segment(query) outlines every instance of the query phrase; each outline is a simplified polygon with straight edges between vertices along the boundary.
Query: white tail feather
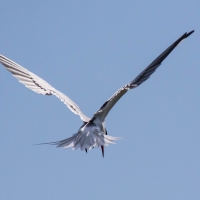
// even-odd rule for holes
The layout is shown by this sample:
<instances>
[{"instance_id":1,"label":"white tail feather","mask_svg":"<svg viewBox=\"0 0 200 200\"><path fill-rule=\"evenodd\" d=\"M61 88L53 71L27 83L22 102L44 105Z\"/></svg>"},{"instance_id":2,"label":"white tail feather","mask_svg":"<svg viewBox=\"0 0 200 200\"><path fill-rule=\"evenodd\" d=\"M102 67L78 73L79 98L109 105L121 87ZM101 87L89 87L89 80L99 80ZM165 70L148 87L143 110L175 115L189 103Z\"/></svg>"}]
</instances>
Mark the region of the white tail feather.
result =
<instances>
[{"instance_id":1,"label":"white tail feather","mask_svg":"<svg viewBox=\"0 0 200 200\"><path fill-rule=\"evenodd\" d=\"M93 148L97 148L101 146L107 146L110 144L115 144L114 142L115 140L119 140L121 138L110 136L111 135L106 135L102 132L98 133L92 133L88 132L87 134L81 133L83 132L78 132L71 137L64 140L59 141L51 143L49 144L57 145L57 147L70 148L71 148L74 150L80 148L82 151L86 149L89 150Z\"/></svg>"}]
</instances>

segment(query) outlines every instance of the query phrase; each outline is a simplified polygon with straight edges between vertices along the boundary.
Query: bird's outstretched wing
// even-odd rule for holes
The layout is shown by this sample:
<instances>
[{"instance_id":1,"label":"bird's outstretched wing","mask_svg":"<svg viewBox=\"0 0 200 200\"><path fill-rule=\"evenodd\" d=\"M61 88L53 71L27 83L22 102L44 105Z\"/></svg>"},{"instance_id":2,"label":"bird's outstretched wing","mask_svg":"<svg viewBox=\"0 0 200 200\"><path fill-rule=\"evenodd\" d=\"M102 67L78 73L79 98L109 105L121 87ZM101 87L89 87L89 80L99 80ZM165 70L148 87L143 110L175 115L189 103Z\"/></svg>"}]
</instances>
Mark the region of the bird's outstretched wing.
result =
<instances>
[{"instance_id":1,"label":"bird's outstretched wing","mask_svg":"<svg viewBox=\"0 0 200 200\"><path fill-rule=\"evenodd\" d=\"M0 55L0 63L2 63L8 71L10 71L14 77L16 77L19 81L19 82L23 84L28 88L37 93L45 95L54 95L58 97L61 101L63 101L72 112L80 116L80 118L85 122L87 122L91 119L87 117L87 116L83 114L79 107L68 97L64 94L54 88L49 84L45 81L39 77L21 66L9 59L2 55Z\"/></svg>"},{"instance_id":2,"label":"bird's outstretched wing","mask_svg":"<svg viewBox=\"0 0 200 200\"><path fill-rule=\"evenodd\" d=\"M103 122L108 113L119 99L130 89L136 88L137 87L148 79L155 71L161 64L162 62L172 51L179 43L190 35L194 32L194 30L192 31L184 34L170 46L162 53L148 66L131 82L128 84L122 87L115 93L111 96L111 98L106 101L103 105L94 115L92 119L94 119L93 120L97 118Z\"/></svg>"}]
</instances>

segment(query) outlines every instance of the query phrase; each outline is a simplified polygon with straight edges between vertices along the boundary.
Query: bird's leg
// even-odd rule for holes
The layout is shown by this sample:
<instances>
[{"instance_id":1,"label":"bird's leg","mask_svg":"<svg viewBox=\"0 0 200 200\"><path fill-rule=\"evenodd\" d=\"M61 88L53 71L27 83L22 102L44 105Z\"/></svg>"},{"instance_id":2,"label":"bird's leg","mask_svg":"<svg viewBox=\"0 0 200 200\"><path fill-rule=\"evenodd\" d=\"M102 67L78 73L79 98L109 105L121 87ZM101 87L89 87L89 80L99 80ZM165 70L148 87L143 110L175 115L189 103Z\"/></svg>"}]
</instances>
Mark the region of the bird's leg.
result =
<instances>
[{"instance_id":1,"label":"bird's leg","mask_svg":"<svg viewBox=\"0 0 200 200\"><path fill-rule=\"evenodd\" d=\"M102 154L103 158L104 156L104 146L101 146Z\"/></svg>"}]
</instances>

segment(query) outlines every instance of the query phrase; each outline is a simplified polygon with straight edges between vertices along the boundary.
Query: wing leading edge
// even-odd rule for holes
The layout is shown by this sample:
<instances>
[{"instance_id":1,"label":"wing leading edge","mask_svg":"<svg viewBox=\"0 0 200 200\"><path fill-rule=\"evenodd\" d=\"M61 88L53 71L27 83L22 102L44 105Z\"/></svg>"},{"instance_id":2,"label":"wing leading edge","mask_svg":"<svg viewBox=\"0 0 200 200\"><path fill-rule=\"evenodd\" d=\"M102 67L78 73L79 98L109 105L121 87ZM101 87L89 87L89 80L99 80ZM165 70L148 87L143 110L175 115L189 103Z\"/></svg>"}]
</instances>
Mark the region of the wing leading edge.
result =
<instances>
[{"instance_id":1,"label":"wing leading edge","mask_svg":"<svg viewBox=\"0 0 200 200\"><path fill-rule=\"evenodd\" d=\"M194 30L192 31L184 34L170 46L162 53L148 66L132 81L129 84L125 85L122 87L107 100L103 105L94 115L92 119L94 119L98 118L102 121L104 121L107 115L112 108L121 97L129 90L137 87L148 79L156 70L161 64L164 59L169 55L180 42L189 36L194 32Z\"/></svg>"},{"instance_id":2,"label":"wing leading edge","mask_svg":"<svg viewBox=\"0 0 200 200\"><path fill-rule=\"evenodd\" d=\"M0 55L0 63L4 65L6 69L12 73L12 75L18 79L20 83L24 84L26 87L39 94L48 95L54 95L60 99L65 104L66 104L69 109L74 113L80 116L81 120L85 121L83 122L87 122L91 119L90 118L83 114L78 105L74 103L71 99L64 94L54 88L49 84L45 81L36 75L19 65L6 57L2 55Z\"/></svg>"}]
</instances>

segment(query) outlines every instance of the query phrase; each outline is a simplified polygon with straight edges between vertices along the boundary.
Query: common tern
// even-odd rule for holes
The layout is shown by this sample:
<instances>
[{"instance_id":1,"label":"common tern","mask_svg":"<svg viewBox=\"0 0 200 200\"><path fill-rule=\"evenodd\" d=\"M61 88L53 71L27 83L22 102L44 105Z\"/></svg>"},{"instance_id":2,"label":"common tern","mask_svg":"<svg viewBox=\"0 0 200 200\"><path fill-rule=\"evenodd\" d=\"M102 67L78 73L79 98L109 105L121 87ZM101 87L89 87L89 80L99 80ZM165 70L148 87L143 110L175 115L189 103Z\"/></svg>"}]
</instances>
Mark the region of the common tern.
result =
<instances>
[{"instance_id":1,"label":"common tern","mask_svg":"<svg viewBox=\"0 0 200 200\"><path fill-rule=\"evenodd\" d=\"M48 144L55 145L58 147L70 148L75 149L79 149L87 151L93 148L97 148L101 147L102 153L103 158L104 156L104 146L108 146L108 144L113 144L115 140L121 139L120 138L111 136L108 135L105 125L105 119L107 115L116 103L128 90L133 89L137 87L148 79L156 70L160 66L162 62L173 50L180 42L192 34L194 30L184 34L170 46L162 53L149 65L132 81L122 87L109 98L93 116L92 118L87 117L80 109L77 104L73 102L70 98L53 87L48 83L33 73L29 71L13 61L2 55L0 55L0 63L2 63L6 69L12 73L12 75L18 79L20 83L24 84L26 87L39 94L48 95L54 95L64 102L69 109L74 113L80 116L81 120L83 121L83 125L79 128L78 132L74 134L69 138L62 140L54 142L46 143L41 144Z\"/></svg>"}]
</instances>

